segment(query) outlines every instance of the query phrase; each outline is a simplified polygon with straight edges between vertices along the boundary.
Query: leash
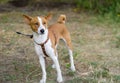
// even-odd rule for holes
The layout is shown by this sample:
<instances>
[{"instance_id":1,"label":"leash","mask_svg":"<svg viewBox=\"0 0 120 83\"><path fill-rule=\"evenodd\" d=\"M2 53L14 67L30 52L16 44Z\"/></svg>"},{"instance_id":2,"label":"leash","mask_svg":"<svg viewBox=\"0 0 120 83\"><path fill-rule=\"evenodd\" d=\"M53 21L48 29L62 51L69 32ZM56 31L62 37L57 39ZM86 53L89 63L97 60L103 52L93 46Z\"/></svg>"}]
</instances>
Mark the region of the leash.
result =
<instances>
[{"instance_id":1,"label":"leash","mask_svg":"<svg viewBox=\"0 0 120 83\"><path fill-rule=\"evenodd\" d=\"M47 37L47 39L44 43L40 44L38 44L35 40L34 42L39 45L41 46L43 52L46 57L44 57L46 64L47 64L46 56L47 57L49 57L46 52L45 50L45 46L44 46L47 42L49 39L49 37ZM32 39L33 37L33 35L30 35L19 32L15 32L18 34L20 34L28 37ZM55 46L57 42L57 38L54 31L52 31L53 34L55 38Z\"/></svg>"},{"instance_id":2,"label":"leash","mask_svg":"<svg viewBox=\"0 0 120 83\"><path fill-rule=\"evenodd\" d=\"M20 34L28 37L32 39L33 37L33 35L30 35L19 32L15 32L18 34Z\"/></svg>"},{"instance_id":3,"label":"leash","mask_svg":"<svg viewBox=\"0 0 120 83\"><path fill-rule=\"evenodd\" d=\"M45 55L45 56L49 57L46 52L45 49L44 44L47 43L47 42L49 38L47 38L47 40L43 43L39 45L42 47L43 52ZM15 32L18 34L26 36L32 39L33 37L33 35L30 35L19 32ZM47 65L47 62L46 57L44 57L46 63ZM33 41L36 43L38 42Z\"/></svg>"}]
</instances>

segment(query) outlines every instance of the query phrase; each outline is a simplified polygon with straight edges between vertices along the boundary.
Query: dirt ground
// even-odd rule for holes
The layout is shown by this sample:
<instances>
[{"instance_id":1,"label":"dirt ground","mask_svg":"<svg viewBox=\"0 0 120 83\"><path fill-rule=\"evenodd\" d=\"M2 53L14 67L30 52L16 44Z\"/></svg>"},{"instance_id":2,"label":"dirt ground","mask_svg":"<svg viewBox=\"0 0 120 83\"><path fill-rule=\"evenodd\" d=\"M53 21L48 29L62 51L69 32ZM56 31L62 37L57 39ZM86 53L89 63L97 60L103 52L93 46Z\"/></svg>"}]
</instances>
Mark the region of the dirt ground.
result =
<instances>
[{"instance_id":1,"label":"dirt ground","mask_svg":"<svg viewBox=\"0 0 120 83\"><path fill-rule=\"evenodd\" d=\"M73 46L74 48L73 52L74 54L75 65L77 70L76 72L72 72L69 68L70 67L68 54L67 49L62 41L60 41L60 45L58 47L59 60L61 67L64 80L64 83L120 83L120 31L120 27L119 29L120 24L112 20L107 17L105 18L101 16L95 15L91 15L84 13L77 13L73 11L76 9L66 9L68 10L62 9L56 9L52 10L53 13L53 17L51 21L50 20L49 25L55 22L60 14L66 14L67 18L67 20L66 24L71 34ZM39 83L42 74L38 58L34 50L33 40L29 38L17 34L14 32L19 31L28 34L32 34L32 30L30 28L27 24L25 24L22 14L27 14L32 16L36 16L45 15L51 10L43 10L41 9L37 11L29 11L29 10L25 8L21 8L6 12L1 12L0 15L0 83ZM52 62L50 58L48 58L47 71L47 83L56 83L56 72L55 70L51 68Z\"/></svg>"}]
</instances>

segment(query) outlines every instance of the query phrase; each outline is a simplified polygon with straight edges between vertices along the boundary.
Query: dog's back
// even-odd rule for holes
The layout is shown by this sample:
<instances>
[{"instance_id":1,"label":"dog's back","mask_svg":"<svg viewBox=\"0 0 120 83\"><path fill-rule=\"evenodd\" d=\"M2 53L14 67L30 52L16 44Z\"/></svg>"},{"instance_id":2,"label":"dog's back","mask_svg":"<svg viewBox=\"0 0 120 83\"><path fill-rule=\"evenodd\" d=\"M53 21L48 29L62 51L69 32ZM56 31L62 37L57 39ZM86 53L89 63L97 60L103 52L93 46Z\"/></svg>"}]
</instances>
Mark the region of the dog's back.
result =
<instances>
[{"instance_id":1,"label":"dog's back","mask_svg":"<svg viewBox=\"0 0 120 83\"><path fill-rule=\"evenodd\" d=\"M66 26L65 27L66 16L64 15L60 15L58 19L57 23L51 25L51 27L50 25L48 29L51 31L54 31L56 35L60 35L61 37L61 39L64 34L68 34L69 33Z\"/></svg>"},{"instance_id":2,"label":"dog's back","mask_svg":"<svg viewBox=\"0 0 120 83\"><path fill-rule=\"evenodd\" d=\"M59 39L63 39L71 50L72 48L72 47L70 35L69 31L68 31L66 26L65 25L66 16L64 15L60 15L60 17L58 19L57 23L51 25L51 27L50 25L48 29L50 32L54 32L55 35L57 39L57 42L59 42Z\"/></svg>"}]
</instances>

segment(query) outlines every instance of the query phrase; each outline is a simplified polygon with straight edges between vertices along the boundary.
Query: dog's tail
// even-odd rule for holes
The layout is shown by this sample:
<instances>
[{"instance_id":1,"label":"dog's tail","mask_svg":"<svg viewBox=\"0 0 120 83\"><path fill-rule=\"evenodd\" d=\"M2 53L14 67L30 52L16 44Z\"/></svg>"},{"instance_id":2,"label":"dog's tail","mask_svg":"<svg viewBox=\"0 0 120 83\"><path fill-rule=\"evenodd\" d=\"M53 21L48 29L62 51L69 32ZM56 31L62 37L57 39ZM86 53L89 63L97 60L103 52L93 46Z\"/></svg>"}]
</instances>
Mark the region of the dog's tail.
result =
<instances>
[{"instance_id":1,"label":"dog's tail","mask_svg":"<svg viewBox=\"0 0 120 83\"><path fill-rule=\"evenodd\" d=\"M66 15L61 14L59 17L57 22L60 23L65 23L66 19Z\"/></svg>"}]
</instances>

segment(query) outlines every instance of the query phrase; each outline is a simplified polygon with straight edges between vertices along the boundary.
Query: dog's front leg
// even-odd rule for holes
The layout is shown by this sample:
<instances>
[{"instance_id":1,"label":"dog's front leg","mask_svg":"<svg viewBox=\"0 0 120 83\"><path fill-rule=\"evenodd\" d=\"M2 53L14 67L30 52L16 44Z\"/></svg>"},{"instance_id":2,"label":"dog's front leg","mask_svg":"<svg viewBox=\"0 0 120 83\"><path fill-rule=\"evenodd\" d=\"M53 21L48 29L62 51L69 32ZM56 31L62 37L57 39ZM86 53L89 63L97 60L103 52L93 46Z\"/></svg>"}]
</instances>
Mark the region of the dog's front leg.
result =
<instances>
[{"instance_id":1,"label":"dog's front leg","mask_svg":"<svg viewBox=\"0 0 120 83\"><path fill-rule=\"evenodd\" d=\"M57 82L59 83L63 81L62 76L61 70L60 67L57 56L56 56L54 52L55 51L51 52L50 56L53 61L55 65L55 67L57 71Z\"/></svg>"},{"instance_id":2,"label":"dog's front leg","mask_svg":"<svg viewBox=\"0 0 120 83\"><path fill-rule=\"evenodd\" d=\"M40 64L42 69L43 76L42 74L42 80L41 78L40 83L46 83L46 73L45 62L44 58L41 54L39 57Z\"/></svg>"}]
</instances>

